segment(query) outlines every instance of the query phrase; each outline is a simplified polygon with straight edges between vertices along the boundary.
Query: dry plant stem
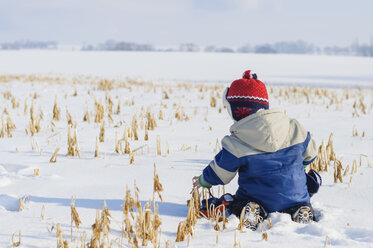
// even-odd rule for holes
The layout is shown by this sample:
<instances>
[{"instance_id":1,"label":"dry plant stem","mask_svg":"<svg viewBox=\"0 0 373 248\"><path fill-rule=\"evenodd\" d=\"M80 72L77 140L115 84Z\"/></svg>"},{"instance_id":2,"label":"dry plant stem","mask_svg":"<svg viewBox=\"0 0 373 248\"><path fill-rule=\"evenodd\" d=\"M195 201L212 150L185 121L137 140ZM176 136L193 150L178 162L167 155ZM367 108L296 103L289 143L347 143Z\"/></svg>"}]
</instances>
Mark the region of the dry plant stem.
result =
<instances>
[{"instance_id":1,"label":"dry plant stem","mask_svg":"<svg viewBox=\"0 0 373 248\"><path fill-rule=\"evenodd\" d=\"M74 223L76 228L78 233L79 227L80 223L81 225L81 219L80 221L79 215L75 207L75 200L76 199L72 198L71 203L71 243L73 240L73 223Z\"/></svg>"},{"instance_id":2,"label":"dry plant stem","mask_svg":"<svg viewBox=\"0 0 373 248\"><path fill-rule=\"evenodd\" d=\"M158 135L156 139L157 147L157 155L159 156L163 155L161 153L161 145L160 136Z\"/></svg>"},{"instance_id":3,"label":"dry plant stem","mask_svg":"<svg viewBox=\"0 0 373 248\"><path fill-rule=\"evenodd\" d=\"M74 131L74 135L72 138L71 131L71 127L69 124L68 129L68 151L67 155L70 156L76 156L80 157L80 151L77 139L77 131L76 127Z\"/></svg>"},{"instance_id":4,"label":"dry plant stem","mask_svg":"<svg viewBox=\"0 0 373 248\"><path fill-rule=\"evenodd\" d=\"M272 227L271 218L268 218L267 221L267 225L268 229L271 229Z\"/></svg>"},{"instance_id":5,"label":"dry plant stem","mask_svg":"<svg viewBox=\"0 0 373 248\"><path fill-rule=\"evenodd\" d=\"M90 117L89 113L88 108L87 108L83 118L83 121L86 122L90 123L91 121L90 122Z\"/></svg>"},{"instance_id":6,"label":"dry plant stem","mask_svg":"<svg viewBox=\"0 0 373 248\"><path fill-rule=\"evenodd\" d=\"M125 154L129 154L131 153L130 144L128 140L129 135L127 135L131 132L129 132L129 128L127 127L125 127L125 129L123 137L125 143L125 147L124 152Z\"/></svg>"},{"instance_id":7,"label":"dry plant stem","mask_svg":"<svg viewBox=\"0 0 373 248\"><path fill-rule=\"evenodd\" d=\"M55 152L53 153L52 157L51 157L49 162L52 163L56 163L57 155L60 149L61 148L56 148Z\"/></svg>"},{"instance_id":8,"label":"dry plant stem","mask_svg":"<svg viewBox=\"0 0 373 248\"><path fill-rule=\"evenodd\" d=\"M13 232L12 237L12 247L19 247L21 244L21 230L19 230L18 233L18 241L14 241L14 237L15 235Z\"/></svg>"},{"instance_id":9,"label":"dry plant stem","mask_svg":"<svg viewBox=\"0 0 373 248\"><path fill-rule=\"evenodd\" d=\"M25 207L24 200L21 198L19 198L19 211L23 211Z\"/></svg>"},{"instance_id":10,"label":"dry plant stem","mask_svg":"<svg viewBox=\"0 0 373 248\"><path fill-rule=\"evenodd\" d=\"M72 126L73 124L72 118L71 115L68 110L66 106L66 114L67 124Z\"/></svg>"},{"instance_id":11,"label":"dry plant stem","mask_svg":"<svg viewBox=\"0 0 373 248\"><path fill-rule=\"evenodd\" d=\"M96 137L96 144L95 148L94 157L97 157L95 158L99 157L99 152L98 141L98 137Z\"/></svg>"},{"instance_id":12,"label":"dry plant stem","mask_svg":"<svg viewBox=\"0 0 373 248\"><path fill-rule=\"evenodd\" d=\"M57 105L57 95L56 95L53 108L53 119L57 121L61 120L60 119L60 110Z\"/></svg>"},{"instance_id":13,"label":"dry plant stem","mask_svg":"<svg viewBox=\"0 0 373 248\"><path fill-rule=\"evenodd\" d=\"M136 153L132 152L130 154L130 163L131 165L134 164L135 160L134 161L135 154Z\"/></svg>"},{"instance_id":14,"label":"dry plant stem","mask_svg":"<svg viewBox=\"0 0 373 248\"><path fill-rule=\"evenodd\" d=\"M194 214L198 220L200 217L200 210L199 212L200 206L200 195L198 189L194 188L192 198L193 196L194 202L194 212L195 210Z\"/></svg>"},{"instance_id":15,"label":"dry plant stem","mask_svg":"<svg viewBox=\"0 0 373 248\"><path fill-rule=\"evenodd\" d=\"M343 169L341 161L337 160L335 160L334 163L334 183L337 183L338 181L338 180L342 183L343 183L342 172Z\"/></svg>"},{"instance_id":16,"label":"dry plant stem","mask_svg":"<svg viewBox=\"0 0 373 248\"><path fill-rule=\"evenodd\" d=\"M115 148L115 152L119 154L121 154L123 149L122 150L122 145L121 140L118 139L118 134L116 131L115 136L115 145L116 143Z\"/></svg>"},{"instance_id":17,"label":"dry plant stem","mask_svg":"<svg viewBox=\"0 0 373 248\"><path fill-rule=\"evenodd\" d=\"M6 133L6 126L4 122L4 120L2 117L2 126L0 134L0 138L4 138Z\"/></svg>"},{"instance_id":18,"label":"dry plant stem","mask_svg":"<svg viewBox=\"0 0 373 248\"><path fill-rule=\"evenodd\" d=\"M219 220L221 216L221 214L219 210L218 213L216 215L215 219L215 223L214 230L216 231L220 231Z\"/></svg>"},{"instance_id":19,"label":"dry plant stem","mask_svg":"<svg viewBox=\"0 0 373 248\"><path fill-rule=\"evenodd\" d=\"M144 139L145 141L149 140L148 131L146 127L145 130L145 134Z\"/></svg>"},{"instance_id":20,"label":"dry plant stem","mask_svg":"<svg viewBox=\"0 0 373 248\"><path fill-rule=\"evenodd\" d=\"M45 218L45 206L43 203L41 211L41 219L44 220Z\"/></svg>"},{"instance_id":21,"label":"dry plant stem","mask_svg":"<svg viewBox=\"0 0 373 248\"><path fill-rule=\"evenodd\" d=\"M243 208L240 215L240 219L238 227L235 229L240 231L243 232L244 224L244 218L245 212L245 208Z\"/></svg>"},{"instance_id":22,"label":"dry plant stem","mask_svg":"<svg viewBox=\"0 0 373 248\"><path fill-rule=\"evenodd\" d=\"M351 174L356 173L357 173L357 163L355 159L352 166Z\"/></svg>"},{"instance_id":23,"label":"dry plant stem","mask_svg":"<svg viewBox=\"0 0 373 248\"><path fill-rule=\"evenodd\" d=\"M163 202L163 199L160 193L161 192L163 191L163 187L159 180L159 176L156 171L156 165L154 162L154 175L153 192L153 202L155 202L155 193L157 193L161 201Z\"/></svg>"},{"instance_id":24,"label":"dry plant stem","mask_svg":"<svg viewBox=\"0 0 373 248\"><path fill-rule=\"evenodd\" d=\"M105 136L105 121L102 121L101 123L99 136L99 140L101 143L104 142Z\"/></svg>"},{"instance_id":25,"label":"dry plant stem","mask_svg":"<svg viewBox=\"0 0 373 248\"><path fill-rule=\"evenodd\" d=\"M330 243L329 237L327 236L326 236L324 244L324 247L327 247Z\"/></svg>"},{"instance_id":26,"label":"dry plant stem","mask_svg":"<svg viewBox=\"0 0 373 248\"><path fill-rule=\"evenodd\" d=\"M181 221L183 222L180 222L178 226L177 233L176 242L180 242L185 240L185 228L186 226L185 221Z\"/></svg>"},{"instance_id":27,"label":"dry plant stem","mask_svg":"<svg viewBox=\"0 0 373 248\"><path fill-rule=\"evenodd\" d=\"M138 128L136 116L133 116L132 123L132 131L134 140L138 140L137 128Z\"/></svg>"},{"instance_id":28,"label":"dry plant stem","mask_svg":"<svg viewBox=\"0 0 373 248\"><path fill-rule=\"evenodd\" d=\"M101 101L99 104L95 99L95 112L96 110L94 122L97 123L101 123L104 117L104 107Z\"/></svg>"},{"instance_id":29,"label":"dry plant stem","mask_svg":"<svg viewBox=\"0 0 373 248\"><path fill-rule=\"evenodd\" d=\"M234 234L234 248L238 248L237 237L237 232L235 229Z\"/></svg>"},{"instance_id":30,"label":"dry plant stem","mask_svg":"<svg viewBox=\"0 0 373 248\"><path fill-rule=\"evenodd\" d=\"M167 149L166 154L169 155L170 154L170 150L168 141L166 141L166 145Z\"/></svg>"},{"instance_id":31,"label":"dry plant stem","mask_svg":"<svg viewBox=\"0 0 373 248\"><path fill-rule=\"evenodd\" d=\"M207 189L203 189L205 190L205 199L206 203L207 215L207 219L210 219L210 211L208 203L208 198L207 193L208 195Z\"/></svg>"},{"instance_id":32,"label":"dry plant stem","mask_svg":"<svg viewBox=\"0 0 373 248\"><path fill-rule=\"evenodd\" d=\"M226 218L225 209L225 205L223 205L223 227L222 227L224 231L226 228L226 222L227 222Z\"/></svg>"},{"instance_id":33,"label":"dry plant stem","mask_svg":"<svg viewBox=\"0 0 373 248\"><path fill-rule=\"evenodd\" d=\"M347 167L345 169L343 176L347 176L350 172L350 168L348 164Z\"/></svg>"},{"instance_id":34,"label":"dry plant stem","mask_svg":"<svg viewBox=\"0 0 373 248\"><path fill-rule=\"evenodd\" d=\"M188 211L187 218L185 221L181 221L179 224L177 234L176 242L184 241L185 237L189 237L189 235L193 237L194 233L194 226L196 225L198 216L199 209L195 209L199 204L195 203L195 199L198 198L195 194L196 191L194 191L194 194L188 202Z\"/></svg>"},{"instance_id":35,"label":"dry plant stem","mask_svg":"<svg viewBox=\"0 0 373 248\"><path fill-rule=\"evenodd\" d=\"M265 233L262 233L262 239L266 241L268 241L268 236L267 232L263 232Z\"/></svg>"}]
</instances>

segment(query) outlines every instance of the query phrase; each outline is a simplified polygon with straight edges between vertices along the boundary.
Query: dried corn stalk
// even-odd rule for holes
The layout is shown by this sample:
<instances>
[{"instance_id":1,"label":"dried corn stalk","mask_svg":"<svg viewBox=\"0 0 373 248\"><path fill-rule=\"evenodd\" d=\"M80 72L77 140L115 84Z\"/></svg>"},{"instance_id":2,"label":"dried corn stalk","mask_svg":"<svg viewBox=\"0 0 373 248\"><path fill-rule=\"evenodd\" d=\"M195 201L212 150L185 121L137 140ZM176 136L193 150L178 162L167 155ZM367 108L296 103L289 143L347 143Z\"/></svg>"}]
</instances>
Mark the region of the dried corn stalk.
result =
<instances>
[{"instance_id":1,"label":"dried corn stalk","mask_svg":"<svg viewBox=\"0 0 373 248\"><path fill-rule=\"evenodd\" d=\"M71 135L71 127L69 124L68 129L68 150L67 155L70 156L76 156L80 157L80 151L77 138L77 129L75 128L74 132L74 136Z\"/></svg>"},{"instance_id":2,"label":"dried corn stalk","mask_svg":"<svg viewBox=\"0 0 373 248\"><path fill-rule=\"evenodd\" d=\"M345 169L343 176L347 176L350 172L350 168L348 164L347 167Z\"/></svg>"},{"instance_id":3,"label":"dried corn stalk","mask_svg":"<svg viewBox=\"0 0 373 248\"><path fill-rule=\"evenodd\" d=\"M122 147L122 143L121 140L118 139L118 134L116 131L115 136L115 145L116 143L115 148L115 152L119 154L121 154L123 149Z\"/></svg>"},{"instance_id":4,"label":"dried corn stalk","mask_svg":"<svg viewBox=\"0 0 373 248\"><path fill-rule=\"evenodd\" d=\"M105 123L104 119L101 123L99 136L99 140L100 142L104 142L105 136Z\"/></svg>"},{"instance_id":5,"label":"dried corn stalk","mask_svg":"<svg viewBox=\"0 0 373 248\"><path fill-rule=\"evenodd\" d=\"M234 234L234 248L238 248L237 237L237 232L235 229Z\"/></svg>"},{"instance_id":6,"label":"dried corn stalk","mask_svg":"<svg viewBox=\"0 0 373 248\"><path fill-rule=\"evenodd\" d=\"M45 206L43 203L41 211L41 216L40 216L43 221L45 218Z\"/></svg>"},{"instance_id":7,"label":"dried corn stalk","mask_svg":"<svg viewBox=\"0 0 373 248\"><path fill-rule=\"evenodd\" d=\"M215 108L217 104L217 101L215 97L211 95L210 100L210 107Z\"/></svg>"},{"instance_id":8,"label":"dried corn stalk","mask_svg":"<svg viewBox=\"0 0 373 248\"><path fill-rule=\"evenodd\" d=\"M0 138L4 138L6 133L6 123L5 125L4 120L2 117L2 127L0 133Z\"/></svg>"},{"instance_id":9,"label":"dried corn stalk","mask_svg":"<svg viewBox=\"0 0 373 248\"><path fill-rule=\"evenodd\" d=\"M19 230L18 233L18 241L14 241L14 237L15 235L13 232L12 237L12 247L19 247L21 244L21 230Z\"/></svg>"},{"instance_id":10,"label":"dried corn stalk","mask_svg":"<svg viewBox=\"0 0 373 248\"><path fill-rule=\"evenodd\" d=\"M63 233L61 227L61 226L58 222L57 226L56 235L57 239L58 237L57 248L67 248L69 247L68 244L67 240L64 240L63 237Z\"/></svg>"},{"instance_id":11,"label":"dried corn stalk","mask_svg":"<svg viewBox=\"0 0 373 248\"><path fill-rule=\"evenodd\" d=\"M60 110L57 105L57 95L55 98L53 109L53 119L57 121L61 120L60 119Z\"/></svg>"},{"instance_id":12,"label":"dried corn stalk","mask_svg":"<svg viewBox=\"0 0 373 248\"><path fill-rule=\"evenodd\" d=\"M130 164L134 164L135 160L134 161L135 155L134 151L133 153L132 151L130 154Z\"/></svg>"},{"instance_id":13,"label":"dried corn stalk","mask_svg":"<svg viewBox=\"0 0 373 248\"><path fill-rule=\"evenodd\" d=\"M243 229L245 225L244 224L244 218L245 212L245 208L243 208L240 215L239 224L236 229L237 230L241 231L242 233L244 229Z\"/></svg>"},{"instance_id":14,"label":"dried corn stalk","mask_svg":"<svg viewBox=\"0 0 373 248\"><path fill-rule=\"evenodd\" d=\"M83 121L86 122L90 123L90 115L88 109L89 108L87 108L83 118Z\"/></svg>"},{"instance_id":15,"label":"dried corn stalk","mask_svg":"<svg viewBox=\"0 0 373 248\"><path fill-rule=\"evenodd\" d=\"M271 230L272 226L271 218L268 218L267 221L267 226L269 230L270 228Z\"/></svg>"},{"instance_id":16,"label":"dried corn stalk","mask_svg":"<svg viewBox=\"0 0 373 248\"><path fill-rule=\"evenodd\" d=\"M352 166L351 174L357 173L357 163L355 159Z\"/></svg>"},{"instance_id":17,"label":"dried corn stalk","mask_svg":"<svg viewBox=\"0 0 373 248\"><path fill-rule=\"evenodd\" d=\"M153 203L155 199L155 193L157 193L161 201L163 202L162 196L161 196L160 192L164 191L163 190L163 187L159 180L159 176L156 171L156 165L154 162L154 176L153 193Z\"/></svg>"},{"instance_id":18,"label":"dried corn stalk","mask_svg":"<svg viewBox=\"0 0 373 248\"><path fill-rule=\"evenodd\" d=\"M200 211L195 207L199 205L195 202L195 196L191 196L193 197L188 201L188 210L187 219L184 221L180 222L178 227L177 234L176 242L184 241L186 237L192 236L193 238L194 234L194 226L196 225L197 221L199 215L196 214Z\"/></svg>"},{"instance_id":19,"label":"dried corn stalk","mask_svg":"<svg viewBox=\"0 0 373 248\"><path fill-rule=\"evenodd\" d=\"M176 242L180 242L185 240L186 232L186 223L185 221L181 221L178 226L177 233Z\"/></svg>"},{"instance_id":20,"label":"dried corn stalk","mask_svg":"<svg viewBox=\"0 0 373 248\"><path fill-rule=\"evenodd\" d=\"M95 148L94 157L99 157L99 150L98 143L98 139L96 136L96 144Z\"/></svg>"},{"instance_id":21,"label":"dried corn stalk","mask_svg":"<svg viewBox=\"0 0 373 248\"><path fill-rule=\"evenodd\" d=\"M99 104L95 99L95 112L96 110L94 122L97 123L101 123L104 117L104 107L102 103L100 102Z\"/></svg>"},{"instance_id":22,"label":"dried corn stalk","mask_svg":"<svg viewBox=\"0 0 373 248\"><path fill-rule=\"evenodd\" d=\"M6 125L6 129L7 137L9 138L13 137L12 132L12 131L16 129L16 127L12 120L11 116L9 114L8 116Z\"/></svg>"},{"instance_id":23,"label":"dried corn stalk","mask_svg":"<svg viewBox=\"0 0 373 248\"><path fill-rule=\"evenodd\" d=\"M52 156L50 160L50 163L56 163L57 155L57 154L60 149L61 148L56 148L56 149Z\"/></svg>"},{"instance_id":24,"label":"dried corn stalk","mask_svg":"<svg viewBox=\"0 0 373 248\"><path fill-rule=\"evenodd\" d=\"M99 212L97 209L97 213L96 217L95 222L92 226L92 234L93 232L90 242L89 247L104 247L105 245L105 241L109 243L109 239L110 225L111 222L109 218L111 215L109 210L106 206L106 202L104 202L102 211L101 212L101 216L99 216Z\"/></svg>"},{"instance_id":25,"label":"dried corn stalk","mask_svg":"<svg viewBox=\"0 0 373 248\"><path fill-rule=\"evenodd\" d=\"M268 241L268 236L267 232L263 232L265 233L262 233L262 239L266 241Z\"/></svg>"},{"instance_id":26,"label":"dried corn stalk","mask_svg":"<svg viewBox=\"0 0 373 248\"><path fill-rule=\"evenodd\" d=\"M343 169L341 161L337 160L335 160L334 165L334 183L337 183L338 181L338 180L342 183L343 183L342 172Z\"/></svg>"},{"instance_id":27,"label":"dried corn stalk","mask_svg":"<svg viewBox=\"0 0 373 248\"><path fill-rule=\"evenodd\" d=\"M34 102L32 101L30 109L30 120L29 124L26 128L26 134L32 136L40 131L40 121L42 118L42 113L38 114L40 115L38 116L35 115L34 106Z\"/></svg>"},{"instance_id":28,"label":"dried corn stalk","mask_svg":"<svg viewBox=\"0 0 373 248\"><path fill-rule=\"evenodd\" d=\"M145 141L149 140L148 133L148 131L146 127L145 129L145 134L144 139Z\"/></svg>"},{"instance_id":29,"label":"dried corn stalk","mask_svg":"<svg viewBox=\"0 0 373 248\"><path fill-rule=\"evenodd\" d=\"M79 225L82 223L79 217L79 215L75 207L75 200L76 199L72 198L71 203L71 241L73 241L73 224L74 222L76 229L77 227L77 232L79 229Z\"/></svg>"},{"instance_id":30,"label":"dried corn stalk","mask_svg":"<svg viewBox=\"0 0 373 248\"><path fill-rule=\"evenodd\" d=\"M24 200L26 199L20 198L19 199L19 211L23 211L25 207L25 203Z\"/></svg>"},{"instance_id":31,"label":"dried corn stalk","mask_svg":"<svg viewBox=\"0 0 373 248\"><path fill-rule=\"evenodd\" d=\"M215 223L214 230L216 231L220 231L219 221L221 216L221 214L219 210L215 217Z\"/></svg>"},{"instance_id":32,"label":"dried corn stalk","mask_svg":"<svg viewBox=\"0 0 373 248\"><path fill-rule=\"evenodd\" d=\"M161 144L160 137L158 134L156 139L157 147L157 155L160 156L162 155L161 150Z\"/></svg>"},{"instance_id":33,"label":"dried corn stalk","mask_svg":"<svg viewBox=\"0 0 373 248\"><path fill-rule=\"evenodd\" d=\"M156 121L154 117L154 116L153 112L152 114L149 108L146 115L147 121L147 126L148 130L154 130L157 126Z\"/></svg>"},{"instance_id":34,"label":"dried corn stalk","mask_svg":"<svg viewBox=\"0 0 373 248\"><path fill-rule=\"evenodd\" d=\"M116 111L116 115L119 115L121 110L120 105L120 101L118 101L118 103Z\"/></svg>"},{"instance_id":35,"label":"dried corn stalk","mask_svg":"<svg viewBox=\"0 0 373 248\"><path fill-rule=\"evenodd\" d=\"M71 126L73 125L72 117L67 108L66 106L66 117L68 125L72 125Z\"/></svg>"}]
</instances>

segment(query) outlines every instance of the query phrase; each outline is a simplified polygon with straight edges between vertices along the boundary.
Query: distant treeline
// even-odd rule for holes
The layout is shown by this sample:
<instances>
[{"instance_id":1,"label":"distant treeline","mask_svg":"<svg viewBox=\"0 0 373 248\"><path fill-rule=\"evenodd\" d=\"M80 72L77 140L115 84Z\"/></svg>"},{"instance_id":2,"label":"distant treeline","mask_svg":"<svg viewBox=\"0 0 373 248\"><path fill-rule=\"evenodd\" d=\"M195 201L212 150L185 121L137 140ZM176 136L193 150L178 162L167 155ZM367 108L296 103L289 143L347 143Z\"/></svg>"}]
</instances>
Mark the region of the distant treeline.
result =
<instances>
[{"instance_id":1,"label":"distant treeline","mask_svg":"<svg viewBox=\"0 0 373 248\"><path fill-rule=\"evenodd\" d=\"M109 40L105 42L95 45L83 45L80 50L87 51L150 51L173 52L207 52L230 53L240 53L283 54L316 54L339 55L368 56L373 57L373 42L370 44L360 44L356 41L351 45L346 47L334 46L330 46L321 48L305 41L285 42L280 42L256 45L245 45L238 48L212 46L202 47L192 43L184 43L177 47L171 48L157 48L150 44L140 44L131 42ZM0 49L10 50L23 49L59 49L57 42L46 42L16 41L18 42L0 43Z\"/></svg>"},{"instance_id":2,"label":"distant treeline","mask_svg":"<svg viewBox=\"0 0 373 248\"><path fill-rule=\"evenodd\" d=\"M30 49L57 49L58 47L56 42L52 41L46 41L48 42L42 41L18 41L14 42L0 43L0 49L7 50L11 50Z\"/></svg>"}]
</instances>

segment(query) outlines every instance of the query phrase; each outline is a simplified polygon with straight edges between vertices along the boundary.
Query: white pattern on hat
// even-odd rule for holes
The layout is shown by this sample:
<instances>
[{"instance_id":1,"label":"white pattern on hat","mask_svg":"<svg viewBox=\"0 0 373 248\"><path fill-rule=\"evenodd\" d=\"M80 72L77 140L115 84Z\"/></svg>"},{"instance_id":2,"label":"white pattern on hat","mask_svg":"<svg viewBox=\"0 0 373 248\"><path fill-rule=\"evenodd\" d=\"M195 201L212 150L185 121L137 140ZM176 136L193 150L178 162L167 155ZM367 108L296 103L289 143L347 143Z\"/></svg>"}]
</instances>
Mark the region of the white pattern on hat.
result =
<instances>
[{"instance_id":1,"label":"white pattern on hat","mask_svg":"<svg viewBox=\"0 0 373 248\"><path fill-rule=\"evenodd\" d=\"M228 99L226 100L235 99L250 99L262 101L267 102L269 103L268 99L258 97L252 96L230 96L226 98Z\"/></svg>"}]
</instances>

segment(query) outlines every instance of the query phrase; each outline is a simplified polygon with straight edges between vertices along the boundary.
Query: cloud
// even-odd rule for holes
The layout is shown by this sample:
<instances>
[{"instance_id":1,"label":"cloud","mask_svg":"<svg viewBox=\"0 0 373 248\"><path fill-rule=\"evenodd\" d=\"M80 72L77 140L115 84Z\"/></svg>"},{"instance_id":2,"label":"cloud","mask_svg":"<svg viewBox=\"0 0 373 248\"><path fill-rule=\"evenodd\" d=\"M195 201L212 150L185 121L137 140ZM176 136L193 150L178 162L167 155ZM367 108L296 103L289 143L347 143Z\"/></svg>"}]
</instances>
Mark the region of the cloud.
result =
<instances>
[{"instance_id":1,"label":"cloud","mask_svg":"<svg viewBox=\"0 0 373 248\"><path fill-rule=\"evenodd\" d=\"M236 6L242 10L254 10L259 8L259 1L257 0L231 0L228 2L233 2Z\"/></svg>"},{"instance_id":2,"label":"cloud","mask_svg":"<svg viewBox=\"0 0 373 248\"><path fill-rule=\"evenodd\" d=\"M105 7L122 11L149 12L163 12L182 11L189 8L190 4L188 4L188 1L184 0L175 1L171 0L95 0Z\"/></svg>"}]
</instances>

